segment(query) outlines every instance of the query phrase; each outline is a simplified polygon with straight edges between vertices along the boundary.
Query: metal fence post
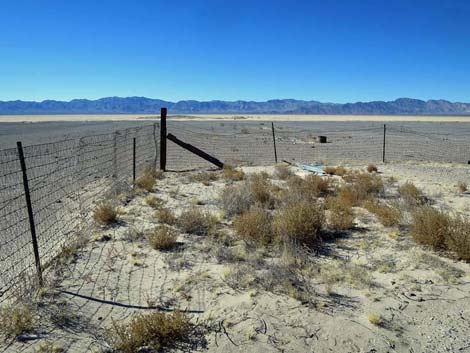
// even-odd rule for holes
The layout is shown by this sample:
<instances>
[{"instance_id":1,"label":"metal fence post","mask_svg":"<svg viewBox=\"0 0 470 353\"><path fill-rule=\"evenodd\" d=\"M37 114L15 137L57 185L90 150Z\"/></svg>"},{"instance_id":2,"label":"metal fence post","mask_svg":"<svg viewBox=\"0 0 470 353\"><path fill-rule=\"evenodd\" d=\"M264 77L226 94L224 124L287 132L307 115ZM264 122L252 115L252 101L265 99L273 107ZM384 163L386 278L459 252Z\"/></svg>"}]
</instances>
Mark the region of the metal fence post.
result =
<instances>
[{"instance_id":1,"label":"metal fence post","mask_svg":"<svg viewBox=\"0 0 470 353\"><path fill-rule=\"evenodd\" d=\"M155 146L155 155L154 162L152 170L155 171L157 167L158 153L158 147L156 133L156 129L157 125L155 122L153 125L153 138Z\"/></svg>"},{"instance_id":2,"label":"metal fence post","mask_svg":"<svg viewBox=\"0 0 470 353\"><path fill-rule=\"evenodd\" d=\"M386 145L386 124L384 124L383 137L383 147L382 160L384 164L385 162Z\"/></svg>"},{"instance_id":3,"label":"metal fence post","mask_svg":"<svg viewBox=\"0 0 470 353\"><path fill-rule=\"evenodd\" d=\"M39 284L42 288L43 284L42 270L40 260L36 231L32 206L26 166L23 150L22 144L19 140L17 143L17 148L21 166L23 178L23 183L28 215L31 235L36 268L38 279Z\"/></svg>"},{"instance_id":4,"label":"metal fence post","mask_svg":"<svg viewBox=\"0 0 470 353\"><path fill-rule=\"evenodd\" d=\"M116 130L113 134L113 173L112 177L116 179L117 179L118 170L117 165L117 137L118 133Z\"/></svg>"},{"instance_id":5,"label":"metal fence post","mask_svg":"<svg viewBox=\"0 0 470 353\"><path fill-rule=\"evenodd\" d=\"M167 139L166 141L167 133L166 119L167 117L167 108L161 108L160 137L160 170L165 171L166 169L166 164L167 144Z\"/></svg>"},{"instance_id":6,"label":"metal fence post","mask_svg":"<svg viewBox=\"0 0 470 353\"><path fill-rule=\"evenodd\" d=\"M136 173L136 138L133 138L133 187L135 187Z\"/></svg>"},{"instance_id":7,"label":"metal fence post","mask_svg":"<svg viewBox=\"0 0 470 353\"><path fill-rule=\"evenodd\" d=\"M275 133L274 124L272 121L272 129L273 143L274 149L275 163L278 163L277 152L276 144Z\"/></svg>"}]
</instances>

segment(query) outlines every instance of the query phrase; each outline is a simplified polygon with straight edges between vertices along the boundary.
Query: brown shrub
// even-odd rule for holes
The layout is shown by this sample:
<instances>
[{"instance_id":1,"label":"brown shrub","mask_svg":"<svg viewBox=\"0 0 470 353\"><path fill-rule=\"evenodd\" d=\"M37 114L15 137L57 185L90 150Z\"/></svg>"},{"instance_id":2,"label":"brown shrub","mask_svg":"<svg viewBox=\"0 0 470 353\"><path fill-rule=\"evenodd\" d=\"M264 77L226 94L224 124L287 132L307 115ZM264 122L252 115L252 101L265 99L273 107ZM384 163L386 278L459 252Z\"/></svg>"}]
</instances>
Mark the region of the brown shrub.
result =
<instances>
[{"instance_id":1,"label":"brown shrub","mask_svg":"<svg viewBox=\"0 0 470 353\"><path fill-rule=\"evenodd\" d=\"M177 221L177 219L173 212L170 209L162 207L156 211L155 215L159 222L170 225L175 225Z\"/></svg>"},{"instance_id":2,"label":"brown shrub","mask_svg":"<svg viewBox=\"0 0 470 353\"><path fill-rule=\"evenodd\" d=\"M155 178L153 174L151 173L144 173L143 175L136 179L135 184L136 187L140 189L148 191L152 191L154 187L155 183Z\"/></svg>"},{"instance_id":3,"label":"brown shrub","mask_svg":"<svg viewBox=\"0 0 470 353\"><path fill-rule=\"evenodd\" d=\"M274 200L272 196L272 184L265 174L253 174L249 179L251 191L253 195L253 199L258 203L267 207L272 207Z\"/></svg>"},{"instance_id":4,"label":"brown shrub","mask_svg":"<svg viewBox=\"0 0 470 353\"><path fill-rule=\"evenodd\" d=\"M307 201L297 203L289 204L280 209L275 213L273 221L273 229L275 234L285 241L289 241L289 240L309 245L313 245L320 242L320 232L325 222L325 216L323 206Z\"/></svg>"},{"instance_id":5,"label":"brown shrub","mask_svg":"<svg viewBox=\"0 0 470 353\"><path fill-rule=\"evenodd\" d=\"M458 185L458 189L461 193L465 193L468 189L467 184L464 182L459 182Z\"/></svg>"},{"instance_id":6,"label":"brown shrub","mask_svg":"<svg viewBox=\"0 0 470 353\"><path fill-rule=\"evenodd\" d=\"M384 188L382 180L379 175L363 173L358 173L355 178L353 182L353 186L364 199L369 195L377 195L382 192L383 192Z\"/></svg>"},{"instance_id":7,"label":"brown shrub","mask_svg":"<svg viewBox=\"0 0 470 353\"><path fill-rule=\"evenodd\" d=\"M98 205L93 214L93 218L98 224L105 225L109 225L115 223L117 220L118 211L117 207L110 202L102 202L102 203Z\"/></svg>"},{"instance_id":8,"label":"brown shrub","mask_svg":"<svg viewBox=\"0 0 470 353\"><path fill-rule=\"evenodd\" d=\"M324 171L325 173L331 175L335 175L336 171L336 168L334 167L328 167L330 166L326 167L325 166Z\"/></svg>"},{"instance_id":9,"label":"brown shrub","mask_svg":"<svg viewBox=\"0 0 470 353\"><path fill-rule=\"evenodd\" d=\"M449 230L450 218L447 214L436 209L430 206L424 206L415 209L412 213L411 235L416 242L421 244L428 245L436 249L441 249L445 247L446 236Z\"/></svg>"},{"instance_id":10,"label":"brown shrub","mask_svg":"<svg viewBox=\"0 0 470 353\"><path fill-rule=\"evenodd\" d=\"M461 260L470 261L470 221L462 216L456 216L451 222L446 240L446 245L448 249L456 253Z\"/></svg>"},{"instance_id":11,"label":"brown shrub","mask_svg":"<svg viewBox=\"0 0 470 353\"><path fill-rule=\"evenodd\" d=\"M198 235L208 235L212 233L215 229L217 222L217 218L210 213L202 211L194 207L182 213L178 219L178 224L184 232L193 234Z\"/></svg>"},{"instance_id":12,"label":"brown shrub","mask_svg":"<svg viewBox=\"0 0 470 353\"><path fill-rule=\"evenodd\" d=\"M170 250L176 246L177 234L173 229L165 225L161 225L156 227L148 236L149 242L153 249L164 251Z\"/></svg>"},{"instance_id":13,"label":"brown shrub","mask_svg":"<svg viewBox=\"0 0 470 353\"><path fill-rule=\"evenodd\" d=\"M254 207L247 211L236 217L233 224L235 232L238 237L250 242L261 245L267 245L272 239L271 222L271 218L268 212L262 208Z\"/></svg>"},{"instance_id":14,"label":"brown shrub","mask_svg":"<svg viewBox=\"0 0 470 353\"><path fill-rule=\"evenodd\" d=\"M288 165L276 165L275 168L274 172L274 176L278 179L282 180L286 180L293 175L293 174Z\"/></svg>"},{"instance_id":15,"label":"brown shrub","mask_svg":"<svg viewBox=\"0 0 470 353\"><path fill-rule=\"evenodd\" d=\"M335 171L335 175L340 176L342 177L348 173L348 170L345 168L341 166L337 166Z\"/></svg>"},{"instance_id":16,"label":"brown shrub","mask_svg":"<svg viewBox=\"0 0 470 353\"><path fill-rule=\"evenodd\" d=\"M409 204L414 206L419 205L423 203L423 199L422 192L411 182L406 182L398 188L398 191L401 197Z\"/></svg>"},{"instance_id":17,"label":"brown shrub","mask_svg":"<svg viewBox=\"0 0 470 353\"><path fill-rule=\"evenodd\" d=\"M340 197L328 197L325 201L326 208L330 211L328 219L328 223L330 228L336 230L346 230L350 229L354 227L354 213L352 209L351 204L343 202Z\"/></svg>"},{"instance_id":18,"label":"brown shrub","mask_svg":"<svg viewBox=\"0 0 470 353\"><path fill-rule=\"evenodd\" d=\"M284 203L289 203L296 202L304 200L314 202L318 197L322 196L326 196L329 192L329 180L321 177L317 175L309 175L304 179L298 176L293 176L287 180L288 189L284 191L283 199Z\"/></svg>"},{"instance_id":19,"label":"brown shrub","mask_svg":"<svg viewBox=\"0 0 470 353\"><path fill-rule=\"evenodd\" d=\"M147 195L144 200L147 205L155 209L161 208L164 203L164 201L160 198L155 195Z\"/></svg>"},{"instance_id":20,"label":"brown shrub","mask_svg":"<svg viewBox=\"0 0 470 353\"><path fill-rule=\"evenodd\" d=\"M237 170L231 166L227 165L225 165L223 169L223 175L225 179L235 181L239 181L244 179L245 177L245 173L241 170Z\"/></svg>"},{"instance_id":21,"label":"brown shrub","mask_svg":"<svg viewBox=\"0 0 470 353\"><path fill-rule=\"evenodd\" d=\"M174 312L170 314L159 312L154 312L147 314L141 314L134 316L129 324L119 324L114 321L112 327L108 332L108 339L111 346L115 351L126 353L134 353L139 351L143 347L147 347L152 351L159 351L166 347L174 346L177 342L183 342L187 340L192 329L192 326L186 314L179 312Z\"/></svg>"},{"instance_id":22,"label":"brown shrub","mask_svg":"<svg viewBox=\"0 0 470 353\"><path fill-rule=\"evenodd\" d=\"M375 164L370 163L369 165L368 163L367 170L370 173L375 173L379 170L378 169Z\"/></svg>"},{"instance_id":23,"label":"brown shrub","mask_svg":"<svg viewBox=\"0 0 470 353\"><path fill-rule=\"evenodd\" d=\"M387 227L395 226L399 225L402 217L400 209L381 203L376 200L371 199L365 201L363 206L370 212L376 215L380 223Z\"/></svg>"},{"instance_id":24,"label":"brown shrub","mask_svg":"<svg viewBox=\"0 0 470 353\"><path fill-rule=\"evenodd\" d=\"M219 202L220 206L225 212L226 216L231 217L242 213L250 209L250 208L255 202L249 183L245 182L239 185L233 186L228 186L223 189L219 198Z\"/></svg>"},{"instance_id":25,"label":"brown shrub","mask_svg":"<svg viewBox=\"0 0 470 353\"><path fill-rule=\"evenodd\" d=\"M15 305L6 305L0 309L0 334L8 339L12 339L17 337L25 333L32 332L36 324L36 317L34 311L30 306L23 304L17 304Z\"/></svg>"},{"instance_id":26,"label":"brown shrub","mask_svg":"<svg viewBox=\"0 0 470 353\"><path fill-rule=\"evenodd\" d=\"M195 182L199 182L207 186L211 184L211 182L216 181L218 180L218 176L216 173L212 172L199 172L201 173L194 174L189 177L190 181Z\"/></svg>"},{"instance_id":27,"label":"brown shrub","mask_svg":"<svg viewBox=\"0 0 470 353\"><path fill-rule=\"evenodd\" d=\"M337 197L338 197L340 203L347 205L348 207L359 206L361 203L364 197L364 195L360 194L359 193L357 189L349 185L346 185L339 188Z\"/></svg>"}]
</instances>

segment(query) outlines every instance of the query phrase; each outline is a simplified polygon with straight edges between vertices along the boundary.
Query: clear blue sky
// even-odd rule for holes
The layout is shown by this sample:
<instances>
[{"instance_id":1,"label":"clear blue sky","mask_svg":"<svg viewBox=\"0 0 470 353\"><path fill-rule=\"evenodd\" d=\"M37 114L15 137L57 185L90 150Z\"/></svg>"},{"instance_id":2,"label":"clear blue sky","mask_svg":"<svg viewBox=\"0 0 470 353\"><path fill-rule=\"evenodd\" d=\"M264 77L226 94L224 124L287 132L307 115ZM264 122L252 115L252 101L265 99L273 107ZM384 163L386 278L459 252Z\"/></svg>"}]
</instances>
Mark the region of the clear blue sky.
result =
<instances>
[{"instance_id":1,"label":"clear blue sky","mask_svg":"<svg viewBox=\"0 0 470 353\"><path fill-rule=\"evenodd\" d=\"M184 99L261 100L276 98L291 98L337 102L392 100L399 97L426 99L436 98L470 102L470 1L434 0L281 1L209 0L204 1L138 0L131 1L83 0L78 1L0 0L0 100L28 100L88 98L93 99L108 96L144 96L175 101Z\"/></svg>"}]
</instances>

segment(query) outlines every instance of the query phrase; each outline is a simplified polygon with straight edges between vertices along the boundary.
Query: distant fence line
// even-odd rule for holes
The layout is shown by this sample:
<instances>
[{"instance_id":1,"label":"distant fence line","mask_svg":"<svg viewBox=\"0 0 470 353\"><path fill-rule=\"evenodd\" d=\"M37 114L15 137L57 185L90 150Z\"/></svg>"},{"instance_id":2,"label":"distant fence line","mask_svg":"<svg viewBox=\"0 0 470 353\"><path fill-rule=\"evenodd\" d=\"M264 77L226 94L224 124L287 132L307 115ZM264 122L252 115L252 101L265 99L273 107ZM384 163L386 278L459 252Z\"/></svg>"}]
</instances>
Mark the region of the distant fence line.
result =
<instances>
[{"instance_id":1,"label":"distant fence line","mask_svg":"<svg viewBox=\"0 0 470 353\"><path fill-rule=\"evenodd\" d=\"M44 268L66 246L72 242L78 233L91 224L91 215L96 203L110 193L132 189L134 176L143 172L146 167L162 167L162 161L168 170L182 170L213 166L205 160L189 152L170 140L166 141L167 131L181 140L230 165L273 165L276 161L305 162L328 164L403 161L428 161L466 163L470 160L470 143L467 137L459 135L424 133L404 127L337 128L327 129L315 122L308 123L301 129L281 123L254 123L247 127L244 121L227 128L223 127L224 122L217 122L219 129L213 127L205 128L193 122L169 120L166 129L159 123L102 134L24 147L15 148L0 150L0 302L5 300L37 274L37 263L34 251L34 235L31 231L31 215L34 220L39 260ZM28 213L27 191L29 192L32 215ZM25 191L25 177L30 189Z\"/></svg>"}]
</instances>

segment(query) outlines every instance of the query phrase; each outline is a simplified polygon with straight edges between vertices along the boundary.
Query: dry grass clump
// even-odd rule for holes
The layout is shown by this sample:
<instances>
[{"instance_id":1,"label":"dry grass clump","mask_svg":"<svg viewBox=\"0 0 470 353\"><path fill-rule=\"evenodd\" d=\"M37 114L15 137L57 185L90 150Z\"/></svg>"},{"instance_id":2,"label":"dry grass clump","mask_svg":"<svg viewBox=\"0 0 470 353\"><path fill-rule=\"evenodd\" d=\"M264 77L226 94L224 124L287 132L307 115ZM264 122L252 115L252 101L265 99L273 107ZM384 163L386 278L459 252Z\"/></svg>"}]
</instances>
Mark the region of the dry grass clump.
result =
<instances>
[{"instance_id":1,"label":"dry grass clump","mask_svg":"<svg viewBox=\"0 0 470 353\"><path fill-rule=\"evenodd\" d=\"M212 233L215 229L217 222L217 218L210 213L201 211L197 208L193 207L180 215L177 222L178 224L184 232L197 235L208 235Z\"/></svg>"},{"instance_id":2,"label":"dry grass clump","mask_svg":"<svg viewBox=\"0 0 470 353\"><path fill-rule=\"evenodd\" d=\"M337 197L328 197L325 201L325 205L329 212L328 220L328 224L331 229L338 230L346 230L350 229L354 227L354 213L350 204L348 203L342 202L341 198Z\"/></svg>"},{"instance_id":3,"label":"dry grass clump","mask_svg":"<svg viewBox=\"0 0 470 353\"><path fill-rule=\"evenodd\" d=\"M170 225L175 225L177 221L177 219L173 212L170 209L162 207L156 211L155 216L159 222Z\"/></svg>"},{"instance_id":4,"label":"dry grass clump","mask_svg":"<svg viewBox=\"0 0 470 353\"><path fill-rule=\"evenodd\" d=\"M298 176L293 176L288 179L287 183L288 189L284 191L283 200L285 203L289 203L296 202L304 200L314 202L318 197L325 196L329 193L329 180L321 177L317 175L309 175L304 179Z\"/></svg>"},{"instance_id":5,"label":"dry grass clump","mask_svg":"<svg viewBox=\"0 0 470 353\"><path fill-rule=\"evenodd\" d=\"M254 207L247 211L236 217L233 224L236 235L241 238L249 242L261 245L266 245L272 240L271 218L268 212L262 208Z\"/></svg>"},{"instance_id":6,"label":"dry grass clump","mask_svg":"<svg viewBox=\"0 0 470 353\"><path fill-rule=\"evenodd\" d=\"M367 170L370 173L375 173L379 170L378 169L375 164L370 163L369 165L368 163Z\"/></svg>"},{"instance_id":7,"label":"dry grass clump","mask_svg":"<svg viewBox=\"0 0 470 353\"><path fill-rule=\"evenodd\" d=\"M176 246L177 242L177 233L171 228L165 225L161 225L156 227L148 236L149 242L153 249L164 251L170 250Z\"/></svg>"},{"instance_id":8,"label":"dry grass clump","mask_svg":"<svg viewBox=\"0 0 470 353\"><path fill-rule=\"evenodd\" d=\"M462 216L456 216L452 221L450 225L449 230L446 241L446 245L448 249L456 253L461 260L470 261L470 221Z\"/></svg>"},{"instance_id":9,"label":"dry grass clump","mask_svg":"<svg viewBox=\"0 0 470 353\"><path fill-rule=\"evenodd\" d=\"M93 215L93 219L99 224L104 225L109 225L114 223L117 221L118 211L117 207L113 204L110 202L102 202L102 203L98 205L94 211Z\"/></svg>"},{"instance_id":10,"label":"dry grass clump","mask_svg":"<svg viewBox=\"0 0 470 353\"><path fill-rule=\"evenodd\" d=\"M155 177L152 172L149 172L145 173L135 180L135 186L141 190L152 191L154 187L155 183Z\"/></svg>"},{"instance_id":11,"label":"dry grass clump","mask_svg":"<svg viewBox=\"0 0 470 353\"><path fill-rule=\"evenodd\" d=\"M353 186L364 199L370 195L377 195L384 191L384 186L382 180L379 175L363 173L358 173L355 177L353 182Z\"/></svg>"},{"instance_id":12,"label":"dry grass clump","mask_svg":"<svg viewBox=\"0 0 470 353\"><path fill-rule=\"evenodd\" d=\"M325 215L323 207L321 205L307 201L302 201L300 202L286 205L275 213L273 220L273 232L284 241L291 241L309 245L314 245L321 241L320 232L325 222Z\"/></svg>"},{"instance_id":13,"label":"dry grass clump","mask_svg":"<svg viewBox=\"0 0 470 353\"><path fill-rule=\"evenodd\" d=\"M406 182L398 188L398 191L400 195L408 204L413 205L419 205L423 203L423 199L422 192L411 182Z\"/></svg>"},{"instance_id":14,"label":"dry grass clump","mask_svg":"<svg viewBox=\"0 0 470 353\"><path fill-rule=\"evenodd\" d=\"M369 314L367 317L368 321L372 324L376 326L381 326L383 321L382 317L378 314Z\"/></svg>"},{"instance_id":15,"label":"dry grass clump","mask_svg":"<svg viewBox=\"0 0 470 353\"><path fill-rule=\"evenodd\" d=\"M254 200L253 196L251 192L251 188L249 184L245 182L240 185L232 186L228 186L224 188L220 196L219 201L220 206L225 212L226 216L231 217L242 213L250 209L250 207L254 204Z\"/></svg>"},{"instance_id":16,"label":"dry grass clump","mask_svg":"<svg viewBox=\"0 0 470 353\"><path fill-rule=\"evenodd\" d=\"M164 201L160 198L155 195L147 195L144 200L147 205L155 209L161 208L164 203Z\"/></svg>"},{"instance_id":17,"label":"dry grass clump","mask_svg":"<svg viewBox=\"0 0 470 353\"><path fill-rule=\"evenodd\" d=\"M17 304L15 305L5 306L0 308L0 335L4 336L7 339L13 339L25 333L28 333L33 331L36 324L36 317L33 308L27 305L23 304Z\"/></svg>"},{"instance_id":18,"label":"dry grass clump","mask_svg":"<svg viewBox=\"0 0 470 353\"><path fill-rule=\"evenodd\" d=\"M412 213L411 235L417 243L430 246L436 249L444 249L446 242L446 237L448 232L450 221L451 221L449 215L430 206L416 208Z\"/></svg>"},{"instance_id":19,"label":"dry grass clump","mask_svg":"<svg viewBox=\"0 0 470 353\"><path fill-rule=\"evenodd\" d=\"M458 188L459 192L464 193L468 190L467 183L463 182L459 182L458 184Z\"/></svg>"},{"instance_id":20,"label":"dry grass clump","mask_svg":"<svg viewBox=\"0 0 470 353\"><path fill-rule=\"evenodd\" d=\"M292 171L291 171L289 166L284 164L282 165L276 165L275 168L274 173L274 177L281 180L286 180L293 175Z\"/></svg>"},{"instance_id":21,"label":"dry grass clump","mask_svg":"<svg viewBox=\"0 0 470 353\"><path fill-rule=\"evenodd\" d=\"M249 182L254 201L266 207L270 207L274 204L274 200L272 196L272 188L273 186L269 179L267 174L263 174L254 174L250 177Z\"/></svg>"},{"instance_id":22,"label":"dry grass clump","mask_svg":"<svg viewBox=\"0 0 470 353\"><path fill-rule=\"evenodd\" d=\"M324 169L325 173L331 175L344 176L348 172L344 167L340 166L336 167L325 167Z\"/></svg>"},{"instance_id":23,"label":"dry grass clump","mask_svg":"<svg viewBox=\"0 0 470 353\"><path fill-rule=\"evenodd\" d=\"M364 195L360 194L357 189L356 189L349 185L346 185L339 188L337 195L338 201L350 207L356 206L360 205L363 199Z\"/></svg>"},{"instance_id":24,"label":"dry grass clump","mask_svg":"<svg viewBox=\"0 0 470 353\"><path fill-rule=\"evenodd\" d=\"M225 179L233 181L239 181L244 179L245 177L245 173L241 170L237 170L233 167L228 165L225 165L223 169L223 175Z\"/></svg>"},{"instance_id":25,"label":"dry grass clump","mask_svg":"<svg viewBox=\"0 0 470 353\"><path fill-rule=\"evenodd\" d=\"M395 226L399 225L402 218L401 212L398 208L394 207L381 203L377 200L370 199L365 201L363 206L370 212L376 215L380 223L387 227Z\"/></svg>"},{"instance_id":26,"label":"dry grass clump","mask_svg":"<svg viewBox=\"0 0 470 353\"><path fill-rule=\"evenodd\" d=\"M187 315L181 312L176 312L169 314L161 312L153 312L148 314L141 314L134 316L129 324L119 324L114 321L112 327L108 332L109 343L115 351L126 353L133 353L143 351L159 351L166 347L170 347L180 342L186 341L191 334L192 326Z\"/></svg>"},{"instance_id":27,"label":"dry grass clump","mask_svg":"<svg viewBox=\"0 0 470 353\"><path fill-rule=\"evenodd\" d=\"M204 172L204 171L199 173L191 175L189 178L191 182L199 182L207 186L211 184L211 182L217 181L219 176L216 173L212 172Z\"/></svg>"}]
</instances>

